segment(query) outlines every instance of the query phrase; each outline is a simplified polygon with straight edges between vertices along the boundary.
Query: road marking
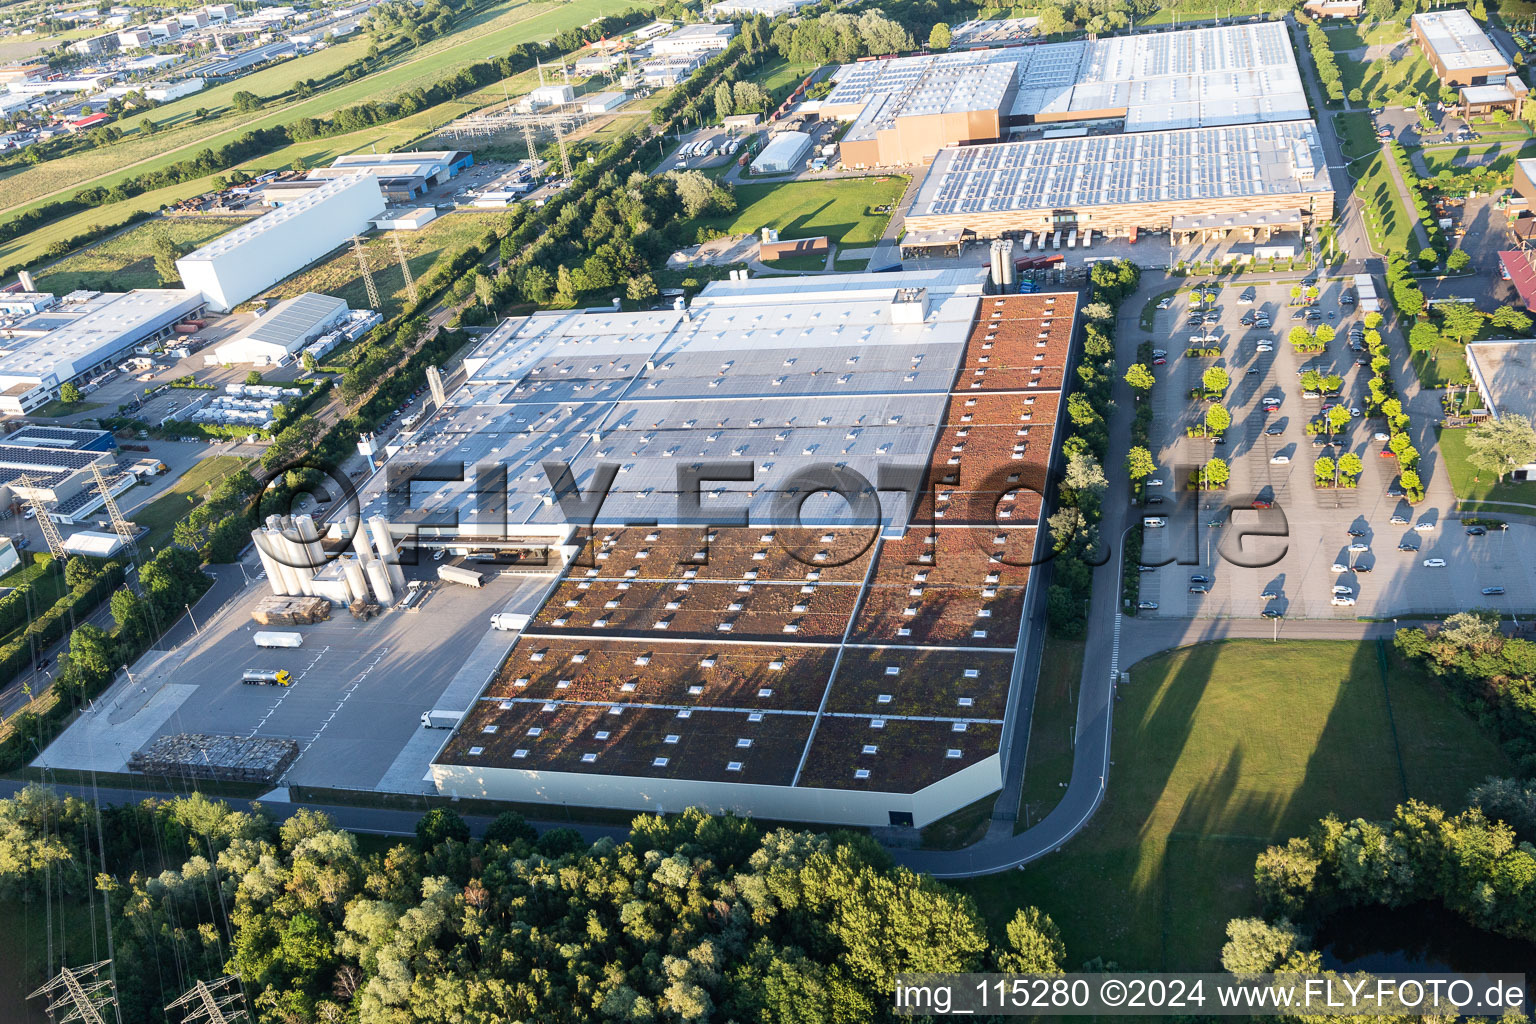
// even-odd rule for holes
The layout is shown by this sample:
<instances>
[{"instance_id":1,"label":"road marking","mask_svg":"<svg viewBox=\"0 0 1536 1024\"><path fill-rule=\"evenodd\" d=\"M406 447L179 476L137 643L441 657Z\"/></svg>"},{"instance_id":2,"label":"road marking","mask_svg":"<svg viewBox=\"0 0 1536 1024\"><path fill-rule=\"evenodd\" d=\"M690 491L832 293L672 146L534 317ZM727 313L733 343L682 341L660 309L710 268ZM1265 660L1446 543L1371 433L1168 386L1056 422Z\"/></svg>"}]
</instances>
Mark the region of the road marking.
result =
<instances>
[{"instance_id":1,"label":"road marking","mask_svg":"<svg viewBox=\"0 0 1536 1024\"><path fill-rule=\"evenodd\" d=\"M294 766L300 762L307 752L326 730L346 702L389 652L389 648L385 647L379 649L374 659L345 687L341 696L319 729L310 737L278 783L281 786Z\"/></svg>"}]
</instances>

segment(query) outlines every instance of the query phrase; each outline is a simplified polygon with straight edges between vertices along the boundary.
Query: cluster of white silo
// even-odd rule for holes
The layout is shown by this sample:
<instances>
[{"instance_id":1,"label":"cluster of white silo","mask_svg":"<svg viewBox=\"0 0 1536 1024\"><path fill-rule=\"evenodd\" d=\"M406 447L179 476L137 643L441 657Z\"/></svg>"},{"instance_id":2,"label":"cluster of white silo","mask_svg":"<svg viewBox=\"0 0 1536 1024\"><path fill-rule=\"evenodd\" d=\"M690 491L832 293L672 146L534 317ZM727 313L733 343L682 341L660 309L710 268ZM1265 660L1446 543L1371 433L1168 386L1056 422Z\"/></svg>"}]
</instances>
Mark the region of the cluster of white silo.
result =
<instances>
[{"instance_id":1,"label":"cluster of white silo","mask_svg":"<svg viewBox=\"0 0 1536 1024\"><path fill-rule=\"evenodd\" d=\"M990 254L991 278L999 292L1005 293L1012 290L1015 280L1015 265L1013 257L1014 241L1010 239L996 239L991 242Z\"/></svg>"},{"instance_id":2,"label":"cluster of white silo","mask_svg":"<svg viewBox=\"0 0 1536 1024\"><path fill-rule=\"evenodd\" d=\"M386 608L406 592L405 579L387 521L381 516L372 517L365 525L354 519L349 521L354 552L328 560L320 544L319 533L311 517L304 515L289 517L269 516L265 527L253 531L252 537L274 594L281 596L318 596L346 606L359 599L373 600Z\"/></svg>"}]
</instances>

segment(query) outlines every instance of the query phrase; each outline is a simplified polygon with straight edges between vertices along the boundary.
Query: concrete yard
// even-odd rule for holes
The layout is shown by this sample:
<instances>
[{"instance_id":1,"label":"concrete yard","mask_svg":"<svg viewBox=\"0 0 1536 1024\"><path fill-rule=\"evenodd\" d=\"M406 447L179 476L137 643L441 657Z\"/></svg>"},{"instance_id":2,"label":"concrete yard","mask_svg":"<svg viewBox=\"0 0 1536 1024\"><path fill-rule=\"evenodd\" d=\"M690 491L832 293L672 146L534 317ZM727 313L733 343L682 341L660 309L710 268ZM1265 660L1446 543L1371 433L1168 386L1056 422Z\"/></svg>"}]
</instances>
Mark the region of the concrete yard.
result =
<instances>
[{"instance_id":1,"label":"concrete yard","mask_svg":"<svg viewBox=\"0 0 1536 1024\"><path fill-rule=\"evenodd\" d=\"M260 581L227 605L188 642L172 652L150 652L52 745L36 763L124 772L128 754L160 735L183 732L292 738L302 753L280 782L367 790L380 786L387 774L394 789L421 778L449 730L424 731L419 717L450 693L457 710L489 679L518 634L491 630L489 616L502 610L533 612L553 577L488 573L483 590L435 582L435 561L403 568L408 579L431 580L429 594L408 611L391 610L364 624L340 609L328 622L286 628L304 634L304 647L290 651L256 648L251 610L269 591ZM290 688L243 684L240 677L246 669L287 669L295 678ZM420 764L403 763L400 755L408 749L418 759Z\"/></svg>"},{"instance_id":2,"label":"concrete yard","mask_svg":"<svg viewBox=\"0 0 1536 1024\"><path fill-rule=\"evenodd\" d=\"M1474 537L1434 498L1413 506L1386 493L1396 481L1396 460L1381 458L1380 421L1355 418L1331 448L1315 448L1304 431L1324 402L1302 397L1297 374L1303 363L1343 375L1342 403L1362 406L1369 368L1357 366L1346 340L1347 326L1361 317L1338 302L1341 284L1326 281L1318 307L1341 334L1324 353L1300 357L1284 339L1292 327L1289 286L1259 286L1254 305L1238 305L1239 286L1219 292L1221 358L1188 358L1185 298L1157 315L1151 341L1168 352L1168 365L1155 367L1153 450L1162 486L1148 489L1165 500L1143 512L1168 520L1167 528L1145 530L1143 562L1156 567L1141 573L1140 598L1159 607L1139 614L1171 617L1258 616L1267 609L1292 617L1347 619L1458 611L1469 607L1524 608L1536 602L1536 527L1517 525ZM1184 434L1205 412L1187 397L1208 365L1222 365L1233 377L1225 402L1233 418L1223 447ZM1357 488L1319 491L1313 487L1313 463L1319 455L1337 456L1346 450L1359 454L1366 468ZM1201 494L1184 489L1187 480L1214 454L1230 461L1231 481L1226 491ZM1237 323L1245 310L1264 308L1272 315L1272 328L1250 331ZM1357 604L1332 605L1333 586L1349 587ZM1210 576L1209 594L1190 594L1191 575ZM1255 351L1259 334L1275 340L1273 353ZM1265 396L1279 399L1279 408L1267 414L1261 406ZM1256 499L1276 506L1268 512L1248 511ZM1483 587L1505 587L1505 595L1482 596ZM1444 558L1444 568L1422 565L1429 558ZM1415 552L1397 550L1403 542L1419 546ZM1351 543L1365 544L1367 550L1349 553Z\"/></svg>"}]
</instances>

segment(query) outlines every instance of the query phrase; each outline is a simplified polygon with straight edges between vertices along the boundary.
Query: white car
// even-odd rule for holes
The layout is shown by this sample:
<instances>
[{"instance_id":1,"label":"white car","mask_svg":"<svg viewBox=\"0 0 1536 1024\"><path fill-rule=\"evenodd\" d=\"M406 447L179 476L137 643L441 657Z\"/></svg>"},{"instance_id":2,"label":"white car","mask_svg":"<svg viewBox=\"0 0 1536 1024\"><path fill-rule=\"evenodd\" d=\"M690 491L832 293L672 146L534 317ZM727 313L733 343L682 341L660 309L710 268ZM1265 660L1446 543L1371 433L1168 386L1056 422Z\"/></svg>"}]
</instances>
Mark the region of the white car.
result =
<instances>
[{"instance_id":1,"label":"white car","mask_svg":"<svg viewBox=\"0 0 1536 1024\"><path fill-rule=\"evenodd\" d=\"M1256 352L1262 353L1273 352L1273 345L1268 343L1261 343L1256 346Z\"/></svg>"},{"instance_id":2,"label":"white car","mask_svg":"<svg viewBox=\"0 0 1536 1024\"><path fill-rule=\"evenodd\" d=\"M1401 515L1393 515L1390 520L1391 523L1397 525L1407 525L1409 521L1407 518Z\"/></svg>"},{"instance_id":3,"label":"white car","mask_svg":"<svg viewBox=\"0 0 1536 1024\"><path fill-rule=\"evenodd\" d=\"M1151 528L1158 528L1166 526L1166 522L1163 518L1157 517L1145 517L1143 523L1144 527Z\"/></svg>"},{"instance_id":4,"label":"white car","mask_svg":"<svg viewBox=\"0 0 1536 1024\"><path fill-rule=\"evenodd\" d=\"M1353 595L1354 591L1351 587L1343 585L1334 585L1331 592L1335 595Z\"/></svg>"},{"instance_id":5,"label":"white car","mask_svg":"<svg viewBox=\"0 0 1536 1024\"><path fill-rule=\"evenodd\" d=\"M1159 487L1164 485L1163 479L1159 477L1152 477L1146 481L1146 486L1151 487Z\"/></svg>"},{"instance_id":6,"label":"white car","mask_svg":"<svg viewBox=\"0 0 1536 1024\"><path fill-rule=\"evenodd\" d=\"M1349 411L1352 418L1359 418L1363 416L1362 410L1357 407L1351 407Z\"/></svg>"},{"instance_id":7,"label":"white car","mask_svg":"<svg viewBox=\"0 0 1536 1024\"><path fill-rule=\"evenodd\" d=\"M1167 353L1166 350L1160 349L1152 349L1152 356L1155 358L1166 357Z\"/></svg>"},{"instance_id":8,"label":"white car","mask_svg":"<svg viewBox=\"0 0 1536 1024\"><path fill-rule=\"evenodd\" d=\"M1288 464L1290 461L1290 456L1282 454L1277 454L1270 459L1270 464Z\"/></svg>"},{"instance_id":9,"label":"white car","mask_svg":"<svg viewBox=\"0 0 1536 1024\"><path fill-rule=\"evenodd\" d=\"M1332 605L1342 607L1353 606L1357 603L1355 597L1347 595L1335 595L1331 600Z\"/></svg>"},{"instance_id":10,"label":"white car","mask_svg":"<svg viewBox=\"0 0 1536 1024\"><path fill-rule=\"evenodd\" d=\"M1161 310L1170 308L1171 303L1171 298L1162 298L1157 304L1157 309Z\"/></svg>"},{"instance_id":11,"label":"white car","mask_svg":"<svg viewBox=\"0 0 1536 1024\"><path fill-rule=\"evenodd\" d=\"M1331 571L1337 573L1341 573L1349 571L1349 566L1346 564L1338 562L1334 562L1331 566Z\"/></svg>"},{"instance_id":12,"label":"white car","mask_svg":"<svg viewBox=\"0 0 1536 1024\"><path fill-rule=\"evenodd\" d=\"M1373 435L1373 440L1385 442L1389 440L1389 436L1386 432L1380 431L1376 431Z\"/></svg>"},{"instance_id":13,"label":"white car","mask_svg":"<svg viewBox=\"0 0 1536 1024\"><path fill-rule=\"evenodd\" d=\"M1364 543L1359 542L1353 543L1348 546L1348 551L1352 553L1358 553L1368 551L1369 549L1368 545Z\"/></svg>"},{"instance_id":14,"label":"white car","mask_svg":"<svg viewBox=\"0 0 1536 1024\"><path fill-rule=\"evenodd\" d=\"M1447 563L1445 559L1439 558L1430 558L1423 561L1423 565L1426 567L1445 567Z\"/></svg>"},{"instance_id":15,"label":"white car","mask_svg":"<svg viewBox=\"0 0 1536 1024\"><path fill-rule=\"evenodd\" d=\"M1414 525L1413 529L1418 532L1424 533L1431 532L1435 529L1435 524L1431 522L1420 522Z\"/></svg>"}]
</instances>

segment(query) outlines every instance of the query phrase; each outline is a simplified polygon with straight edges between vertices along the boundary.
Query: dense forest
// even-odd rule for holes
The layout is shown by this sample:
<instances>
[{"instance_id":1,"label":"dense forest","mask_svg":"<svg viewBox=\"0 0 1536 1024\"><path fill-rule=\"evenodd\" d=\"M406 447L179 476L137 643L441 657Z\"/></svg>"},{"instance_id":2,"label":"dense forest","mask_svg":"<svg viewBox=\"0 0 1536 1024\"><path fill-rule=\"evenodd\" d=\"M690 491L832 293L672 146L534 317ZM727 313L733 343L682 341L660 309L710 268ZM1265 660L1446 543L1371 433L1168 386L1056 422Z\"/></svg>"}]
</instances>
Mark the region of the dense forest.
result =
<instances>
[{"instance_id":1,"label":"dense forest","mask_svg":"<svg viewBox=\"0 0 1536 1024\"><path fill-rule=\"evenodd\" d=\"M990 937L972 899L897 866L866 836L760 829L748 820L689 812L672 819L637 816L626 839L586 842L570 828L537 832L514 813L502 814L479 840L453 811L437 808L418 822L416 840L371 853L322 814L304 810L282 823L196 795L106 809L36 786L0 803L0 900L30 902L36 913L89 903L95 920L110 924L124 1024L164 1020L162 1008L198 980L237 974L257 1020L265 1024L455 1022L719 1021L818 1024L888 1020L893 978L900 971L1060 971L1065 953L1054 923L1033 910L1020 911L1002 936Z\"/></svg>"}]
</instances>

